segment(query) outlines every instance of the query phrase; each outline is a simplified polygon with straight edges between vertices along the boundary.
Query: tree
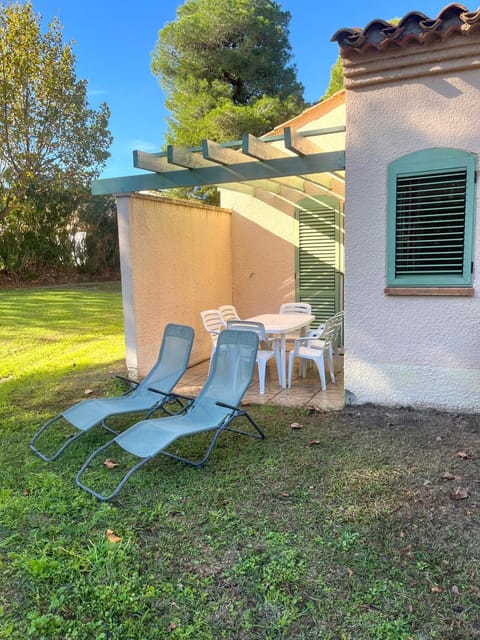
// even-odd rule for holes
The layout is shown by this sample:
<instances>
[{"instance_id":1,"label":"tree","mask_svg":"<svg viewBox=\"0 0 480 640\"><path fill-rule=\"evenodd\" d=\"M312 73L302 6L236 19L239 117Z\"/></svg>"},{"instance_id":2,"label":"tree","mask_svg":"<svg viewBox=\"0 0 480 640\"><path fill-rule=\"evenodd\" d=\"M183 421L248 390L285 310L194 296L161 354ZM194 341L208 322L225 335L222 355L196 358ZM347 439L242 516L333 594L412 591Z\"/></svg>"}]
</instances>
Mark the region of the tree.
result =
<instances>
[{"instance_id":1,"label":"tree","mask_svg":"<svg viewBox=\"0 0 480 640\"><path fill-rule=\"evenodd\" d=\"M195 145L207 137L218 142L238 138L246 131L256 135L261 135L282 121L298 114L304 106L303 87L296 79L296 67L291 63L292 53L288 38L289 11L281 11L279 3L269 0L187 0L177 11L177 18L161 29L152 58L152 71L158 78L166 94L166 106L170 111L169 128L166 136L167 142L190 146Z\"/></svg>"},{"instance_id":2,"label":"tree","mask_svg":"<svg viewBox=\"0 0 480 640\"><path fill-rule=\"evenodd\" d=\"M91 196L76 210L78 235L76 239L74 252L77 264L81 271L88 273L104 273L108 271L119 271L120 265L117 214L115 198L111 196Z\"/></svg>"},{"instance_id":3,"label":"tree","mask_svg":"<svg viewBox=\"0 0 480 640\"><path fill-rule=\"evenodd\" d=\"M105 103L97 110L90 108L87 101L87 81L75 78L75 58L70 45L63 43L60 22L54 18L45 33L41 33L41 16L34 14L31 2L0 5L0 268L14 267L23 268L21 264L11 259L15 252L22 256L22 241L29 241L28 253L35 264L41 264L56 259L54 247L60 245L65 237L74 211L86 198L91 180L97 177L108 156L111 136L108 130L109 109ZM35 243L39 251L36 256Z\"/></svg>"},{"instance_id":4,"label":"tree","mask_svg":"<svg viewBox=\"0 0 480 640\"><path fill-rule=\"evenodd\" d=\"M329 84L326 91L324 95L321 99L325 99L331 96L335 93L340 90L344 87L344 82L342 61L340 57L338 57L334 65L332 65L331 70Z\"/></svg>"}]
</instances>

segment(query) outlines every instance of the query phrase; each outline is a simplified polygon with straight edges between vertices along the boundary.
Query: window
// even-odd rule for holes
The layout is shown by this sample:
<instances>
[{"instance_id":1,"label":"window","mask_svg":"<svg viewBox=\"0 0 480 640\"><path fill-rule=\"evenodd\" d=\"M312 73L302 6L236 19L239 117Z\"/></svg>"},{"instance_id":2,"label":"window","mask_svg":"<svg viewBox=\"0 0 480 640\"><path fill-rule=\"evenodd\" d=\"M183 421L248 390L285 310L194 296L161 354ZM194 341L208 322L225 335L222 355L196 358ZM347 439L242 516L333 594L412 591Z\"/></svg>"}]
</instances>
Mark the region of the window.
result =
<instances>
[{"instance_id":1,"label":"window","mask_svg":"<svg viewBox=\"0 0 480 640\"><path fill-rule=\"evenodd\" d=\"M469 286L472 282L472 254L475 202L475 181L476 155L467 152L451 149L438 148L415 152L392 162L388 170L387 280L387 287L449 287Z\"/></svg>"}]
</instances>

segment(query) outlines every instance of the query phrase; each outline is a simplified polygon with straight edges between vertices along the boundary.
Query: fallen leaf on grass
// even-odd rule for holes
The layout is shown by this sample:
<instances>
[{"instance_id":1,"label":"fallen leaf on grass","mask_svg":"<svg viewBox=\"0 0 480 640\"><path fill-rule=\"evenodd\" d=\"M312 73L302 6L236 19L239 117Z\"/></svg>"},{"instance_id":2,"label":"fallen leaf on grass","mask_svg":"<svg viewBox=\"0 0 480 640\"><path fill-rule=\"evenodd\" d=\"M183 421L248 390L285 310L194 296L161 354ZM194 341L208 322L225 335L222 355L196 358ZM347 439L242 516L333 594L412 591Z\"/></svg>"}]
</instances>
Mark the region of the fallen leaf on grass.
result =
<instances>
[{"instance_id":1,"label":"fallen leaf on grass","mask_svg":"<svg viewBox=\"0 0 480 640\"><path fill-rule=\"evenodd\" d=\"M347 569L349 578L352 578L353 574L354 576L354 571L350 568Z\"/></svg>"},{"instance_id":2,"label":"fallen leaf on grass","mask_svg":"<svg viewBox=\"0 0 480 640\"><path fill-rule=\"evenodd\" d=\"M452 594L457 595L461 594L460 593L459 589L457 585L453 585L451 589Z\"/></svg>"},{"instance_id":3,"label":"fallen leaf on grass","mask_svg":"<svg viewBox=\"0 0 480 640\"><path fill-rule=\"evenodd\" d=\"M108 541L111 543L117 543L121 541L121 537L117 536L111 529L107 529L106 533Z\"/></svg>"},{"instance_id":4,"label":"fallen leaf on grass","mask_svg":"<svg viewBox=\"0 0 480 640\"><path fill-rule=\"evenodd\" d=\"M431 587L431 592L434 593L442 593L443 591L443 590L439 585L435 585Z\"/></svg>"},{"instance_id":5,"label":"fallen leaf on grass","mask_svg":"<svg viewBox=\"0 0 480 640\"><path fill-rule=\"evenodd\" d=\"M414 557L414 555L412 551L413 548L412 545L408 545L405 547L400 549L400 553L410 557Z\"/></svg>"},{"instance_id":6,"label":"fallen leaf on grass","mask_svg":"<svg viewBox=\"0 0 480 640\"><path fill-rule=\"evenodd\" d=\"M106 459L103 464L103 465L109 469L111 469L115 468L119 466L119 464L109 459Z\"/></svg>"},{"instance_id":7,"label":"fallen leaf on grass","mask_svg":"<svg viewBox=\"0 0 480 640\"><path fill-rule=\"evenodd\" d=\"M446 472L442 474L441 478L445 480L454 480L455 478L455 476L449 472Z\"/></svg>"},{"instance_id":8,"label":"fallen leaf on grass","mask_svg":"<svg viewBox=\"0 0 480 640\"><path fill-rule=\"evenodd\" d=\"M311 440L308 445L309 446L314 446L319 445L322 443L318 440Z\"/></svg>"},{"instance_id":9,"label":"fallen leaf on grass","mask_svg":"<svg viewBox=\"0 0 480 640\"><path fill-rule=\"evenodd\" d=\"M457 452L457 457L459 457L462 459L470 459L472 458L472 454L469 451L465 450L461 450Z\"/></svg>"},{"instance_id":10,"label":"fallen leaf on grass","mask_svg":"<svg viewBox=\"0 0 480 640\"><path fill-rule=\"evenodd\" d=\"M290 425L292 430L295 430L302 429L302 425L299 423L295 422Z\"/></svg>"},{"instance_id":11,"label":"fallen leaf on grass","mask_svg":"<svg viewBox=\"0 0 480 640\"><path fill-rule=\"evenodd\" d=\"M469 497L469 495L467 491L459 487L449 494L449 497L453 500L461 500L465 499Z\"/></svg>"},{"instance_id":12,"label":"fallen leaf on grass","mask_svg":"<svg viewBox=\"0 0 480 640\"><path fill-rule=\"evenodd\" d=\"M172 622L167 626L167 632L170 633L176 629L177 627L176 623Z\"/></svg>"},{"instance_id":13,"label":"fallen leaf on grass","mask_svg":"<svg viewBox=\"0 0 480 640\"><path fill-rule=\"evenodd\" d=\"M318 413L320 412L318 407L314 405L308 405L306 408L307 413L312 414Z\"/></svg>"}]
</instances>

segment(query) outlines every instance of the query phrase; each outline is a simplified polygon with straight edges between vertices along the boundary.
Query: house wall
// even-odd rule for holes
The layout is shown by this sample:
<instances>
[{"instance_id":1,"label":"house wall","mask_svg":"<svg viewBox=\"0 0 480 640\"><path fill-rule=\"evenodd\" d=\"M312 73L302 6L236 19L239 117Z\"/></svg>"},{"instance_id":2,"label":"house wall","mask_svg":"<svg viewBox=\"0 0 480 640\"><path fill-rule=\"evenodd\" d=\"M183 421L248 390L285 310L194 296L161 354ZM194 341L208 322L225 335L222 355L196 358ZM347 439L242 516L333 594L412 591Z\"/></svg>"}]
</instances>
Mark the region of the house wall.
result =
<instances>
[{"instance_id":1,"label":"house wall","mask_svg":"<svg viewBox=\"0 0 480 640\"><path fill-rule=\"evenodd\" d=\"M480 297L477 289L473 297L435 296L393 296L385 294L386 270L387 167L390 162L410 152L433 147L451 147L479 154L480 150L480 130L476 124L480 92L480 78L478 70L479 35L472 35L469 39L454 37L435 46L424 47L416 45L388 53L344 61L347 113L346 158L346 179L345 380L347 400L353 403L372 402L389 405L404 405L455 410L477 411L480 404ZM479 264L480 256L479 223L477 219L474 246L474 258ZM479 287L478 276L474 275L474 288ZM480 213L477 185L477 218Z\"/></svg>"},{"instance_id":2,"label":"house wall","mask_svg":"<svg viewBox=\"0 0 480 640\"><path fill-rule=\"evenodd\" d=\"M231 303L232 292L231 245L231 216L230 211L138 193L117 197L118 211L127 367L132 375L144 376L156 360L166 323L173 322L191 325L195 331L195 339L190 363L194 364L208 358L211 350L211 339L201 324L200 311Z\"/></svg>"}]
</instances>

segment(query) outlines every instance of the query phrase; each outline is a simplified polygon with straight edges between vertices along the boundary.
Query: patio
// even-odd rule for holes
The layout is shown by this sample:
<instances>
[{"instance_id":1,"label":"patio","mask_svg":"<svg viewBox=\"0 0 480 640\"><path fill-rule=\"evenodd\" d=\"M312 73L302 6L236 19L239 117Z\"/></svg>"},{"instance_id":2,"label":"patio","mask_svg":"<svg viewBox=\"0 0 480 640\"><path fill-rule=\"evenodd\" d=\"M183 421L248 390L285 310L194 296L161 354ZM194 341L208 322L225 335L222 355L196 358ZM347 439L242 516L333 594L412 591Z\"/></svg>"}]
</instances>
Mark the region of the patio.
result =
<instances>
[{"instance_id":1,"label":"patio","mask_svg":"<svg viewBox=\"0 0 480 640\"><path fill-rule=\"evenodd\" d=\"M305 380L298 376L298 369L294 376L291 388L281 389L276 378L274 367L268 365L267 370L266 387L264 396L259 394L258 371L256 367L252 384L244 397L244 403L261 404L269 404L278 406L299 407L311 406L322 411L332 411L341 410L344 406L344 382L343 369L335 374L336 380L335 384L328 382L326 391L321 390L318 372L314 366L308 368ZM188 369L177 388L177 392L189 395L196 396L206 380L208 371L208 360Z\"/></svg>"}]
</instances>

